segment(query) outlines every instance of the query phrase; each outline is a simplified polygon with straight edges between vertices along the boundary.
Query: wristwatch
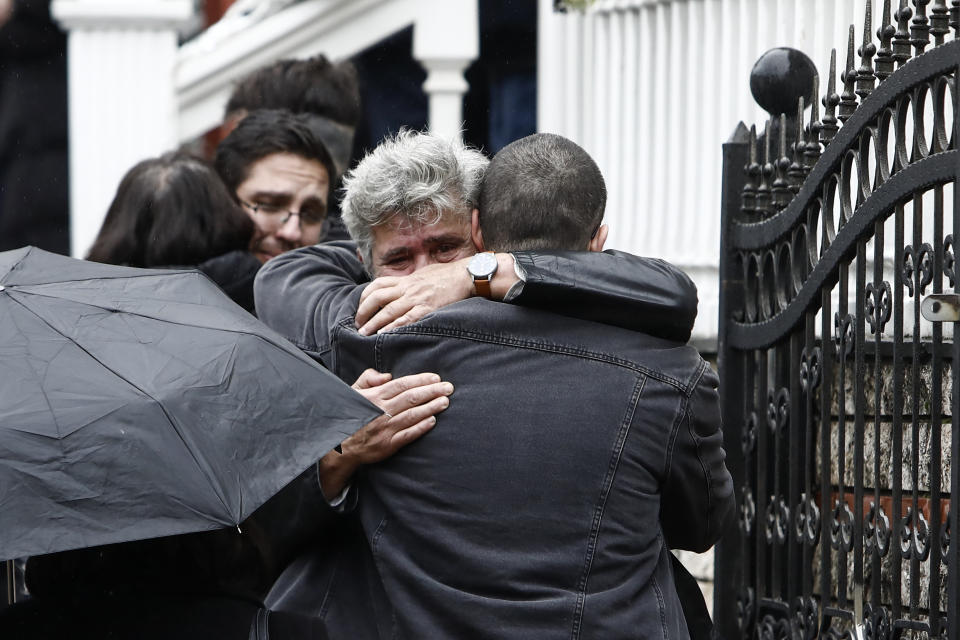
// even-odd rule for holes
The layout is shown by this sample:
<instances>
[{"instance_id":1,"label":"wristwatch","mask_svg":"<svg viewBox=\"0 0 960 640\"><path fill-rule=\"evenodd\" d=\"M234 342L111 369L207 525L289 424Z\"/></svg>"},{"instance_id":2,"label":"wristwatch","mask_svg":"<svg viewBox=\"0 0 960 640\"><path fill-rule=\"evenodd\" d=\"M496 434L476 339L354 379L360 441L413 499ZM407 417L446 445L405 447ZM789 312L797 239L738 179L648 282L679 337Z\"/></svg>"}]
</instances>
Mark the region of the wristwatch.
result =
<instances>
[{"instance_id":1,"label":"wristwatch","mask_svg":"<svg viewBox=\"0 0 960 640\"><path fill-rule=\"evenodd\" d=\"M498 264L494 252L483 252L474 255L469 262L466 269L473 279L477 295L490 299L491 295L491 289L490 282L497 270Z\"/></svg>"}]
</instances>

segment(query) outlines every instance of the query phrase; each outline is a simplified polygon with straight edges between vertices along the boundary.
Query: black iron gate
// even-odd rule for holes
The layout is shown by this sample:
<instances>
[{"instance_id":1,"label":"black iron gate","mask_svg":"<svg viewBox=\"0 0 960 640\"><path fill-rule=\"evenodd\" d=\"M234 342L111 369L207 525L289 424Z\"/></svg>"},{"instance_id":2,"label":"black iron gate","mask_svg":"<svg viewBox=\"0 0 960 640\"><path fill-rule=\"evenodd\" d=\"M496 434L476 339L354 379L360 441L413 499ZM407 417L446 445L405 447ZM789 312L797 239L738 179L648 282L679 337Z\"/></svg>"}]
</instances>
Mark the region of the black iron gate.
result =
<instances>
[{"instance_id":1,"label":"black iron gate","mask_svg":"<svg viewBox=\"0 0 960 640\"><path fill-rule=\"evenodd\" d=\"M852 26L845 70L831 69L820 118L819 90L808 118L802 102L792 120L782 116L766 125L762 136L741 126L724 149L720 364L728 456L738 489L740 516L737 530L722 542L717 554L715 619L726 638L960 638L960 545L951 539L960 532L960 509L951 504L951 489L960 486L958 415L960 350L955 293L960 294L960 275L954 239L960 231L957 76L960 69L960 1L903 0L893 8L885 1L884 22L873 38L868 1L866 25L856 53Z\"/></svg>"}]
</instances>

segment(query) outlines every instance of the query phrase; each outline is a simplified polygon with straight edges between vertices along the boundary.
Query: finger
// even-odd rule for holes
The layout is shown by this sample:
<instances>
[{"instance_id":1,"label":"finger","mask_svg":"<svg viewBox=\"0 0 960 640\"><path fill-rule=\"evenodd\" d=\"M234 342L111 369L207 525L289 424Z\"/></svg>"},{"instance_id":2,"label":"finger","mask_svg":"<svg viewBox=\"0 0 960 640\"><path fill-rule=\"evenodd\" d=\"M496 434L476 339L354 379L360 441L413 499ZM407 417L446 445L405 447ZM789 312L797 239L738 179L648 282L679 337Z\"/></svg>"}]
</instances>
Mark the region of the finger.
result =
<instances>
[{"instance_id":1,"label":"finger","mask_svg":"<svg viewBox=\"0 0 960 640\"><path fill-rule=\"evenodd\" d=\"M422 305L417 305L407 312L378 330L378 333L386 331L413 323L421 319L434 310L433 308Z\"/></svg>"},{"instance_id":2,"label":"finger","mask_svg":"<svg viewBox=\"0 0 960 640\"><path fill-rule=\"evenodd\" d=\"M436 424L436 417L430 416L412 426L398 432L392 437L391 442L392 447L395 451L415 441L431 430Z\"/></svg>"},{"instance_id":3,"label":"finger","mask_svg":"<svg viewBox=\"0 0 960 640\"><path fill-rule=\"evenodd\" d=\"M383 307L389 303L401 297L403 293L403 289L397 286L381 287L371 290L372 285L363 290L355 318L355 324L359 327L365 324Z\"/></svg>"},{"instance_id":4,"label":"finger","mask_svg":"<svg viewBox=\"0 0 960 640\"><path fill-rule=\"evenodd\" d=\"M392 380L382 386L383 397L388 400L392 399L408 390L441 382L441 378L438 374L430 372L424 372L400 377Z\"/></svg>"},{"instance_id":5,"label":"finger","mask_svg":"<svg viewBox=\"0 0 960 640\"><path fill-rule=\"evenodd\" d=\"M368 368L360 375L352 386L356 390L367 389L382 385L391 379L392 374L379 372L372 368Z\"/></svg>"},{"instance_id":6,"label":"finger","mask_svg":"<svg viewBox=\"0 0 960 640\"><path fill-rule=\"evenodd\" d=\"M371 335L376 332L384 326L394 321L405 314L413 308L414 304L409 297L403 296L387 304L380 309L358 329L361 335Z\"/></svg>"},{"instance_id":7,"label":"finger","mask_svg":"<svg viewBox=\"0 0 960 640\"><path fill-rule=\"evenodd\" d=\"M363 464L378 462L394 454L399 447L415 439L431 428L435 422L435 415L448 406L448 399L442 396L425 405L419 405L403 412L399 415L385 420L386 416L382 416L372 421L342 443L343 451ZM413 429L409 434L402 435L396 440L398 434Z\"/></svg>"},{"instance_id":8,"label":"finger","mask_svg":"<svg viewBox=\"0 0 960 640\"><path fill-rule=\"evenodd\" d=\"M435 400L452 395L455 386L448 382L439 382L431 384L423 385L410 389L383 403L386 411L393 416L397 417L402 413L416 407L428 404Z\"/></svg>"},{"instance_id":9,"label":"finger","mask_svg":"<svg viewBox=\"0 0 960 640\"><path fill-rule=\"evenodd\" d=\"M446 409L449 405L449 397L443 396L434 399L424 404L419 404L401 411L390 419L386 427L386 429L395 433L414 425L422 420L435 415Z\"/></svg>"},{"instance_id":10,"label":"finger","mask_svg":"<svg viewBox=\"0 0 960 640\"><path fill-rule=\"evenodd\" d=\"M361 394L383 410L391 414L399 411L406 407L395 404L389 405L390 401L407 390L440 382L440 376L433 373L420 373L391 380L380 386L368 389L357 389Z\"/></svg>"},{"instance_id":11,"label":"finger","mask_svg":"<svg viewBox=\"0 0 960 640\"><path fill-rule=\"evenodd\" d=\"M381 289L395 286L399 277L395 276L383 276L375 279L368 284L361 293L361 301L365 300L368 297Z\"/></svg>"}]
</instances>

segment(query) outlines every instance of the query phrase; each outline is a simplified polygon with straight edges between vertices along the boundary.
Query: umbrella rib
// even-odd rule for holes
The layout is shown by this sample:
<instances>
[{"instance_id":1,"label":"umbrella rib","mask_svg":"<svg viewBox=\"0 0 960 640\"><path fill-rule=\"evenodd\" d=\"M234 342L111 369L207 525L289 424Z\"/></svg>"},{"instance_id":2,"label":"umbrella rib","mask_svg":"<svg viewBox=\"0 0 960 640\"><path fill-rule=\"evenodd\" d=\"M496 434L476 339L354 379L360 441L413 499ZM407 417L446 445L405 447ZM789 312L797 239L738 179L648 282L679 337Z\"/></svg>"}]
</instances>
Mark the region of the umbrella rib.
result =
<instances>
[{"instance_id":1,"label":"umbrella rib","mask_svg":"<svg viewBox=\"0 0 960 640\"><path fill-rule=\"evenodd\" d=\"M161 270L157 273L140 273L125 275L108 275L86 276L77 278L65 279L60 279L49 282L43 282L22 284L13 286L38 286L54 284L65 284L79 282L88 282L92 280L115 280L122 279L166 277L179 274L192 274L205 275L197 269L171 269L169 270ZM27 258L29 251L4 275L8 275Z\"/></svg>"},{"instance_id":2,"label":"umbrella rib","mask_svg":"<svg viewBox=\"0 0 960 640\"><path fill-rule=\"evenodd\" d=\"M211 476L200 462L196 454L188 445L178 426L167 411L162 402L133 382L125 378L112 368L75 340L62 332L52 325L44 318L26 305L10 296L11 300L28 312L36 317L54 332L69 341L112 374L122 382L135 389L157 405L170 425L174 430L186 450L210 485L216 489L215 493L225 511L229 513L230 509L223 497L218 483ZM60 428L57 424L58 434L60 433ZM45 401L48 396L44 393Z\"/></svg>"},{"instance_id":3,"label":"umbrella rib","mask_svg":"<svg viewBox=\"0 0 960 640\"><path fill-rule=\"evenodd\" d=\"M297 357L316 364L313 360L299 349L288 344L284 344L262 334L247 330L242 330L223 327L210 327L173 320L126 309L119 309L89 302L82 302L73 300L74 302L110 312L121 312L128 315L146 318L152 320L178 326L208 329L249 336L260 339L272 345L290 353ZM54 299L64 299L58 296L35 291L27 291L20 289L16 292L22 295L32 295ZM195 273L202 275L199 271Z\"/></svg>"},{"instance_id":4,"label":"umbrella rib","mask_svg":"<svg viewBox=\"0 0 960 640\"><path fill-rule=\"evenodd\" d=\"M57 420L57 417L52 405L40 379L38 372L34 371L32 367L29 368L33 371L34 375L38 380L38 385L53 422L56 428L58 436L62 436L61 427ZM12 301L25 309L29 310L18 301L14 300ZM58 355L62 350L62 346L61 349L57 351ZM16 325L16 319L12 320ZM36 314L31 311L31 313Z\"/></svg>"},{"instance_id":5,"label":"umbrella rib","mask_svg":"<svg viewBox=\"0 0 960 640\"><path fill-rule=\"evenodd\" d=\"M0 280L1 281L15 271L32 252L34 248L33 246L28 246L26 251L15 264L11 266L7 272L3 274L3 276Z\"/></svg>"}]
</instances>

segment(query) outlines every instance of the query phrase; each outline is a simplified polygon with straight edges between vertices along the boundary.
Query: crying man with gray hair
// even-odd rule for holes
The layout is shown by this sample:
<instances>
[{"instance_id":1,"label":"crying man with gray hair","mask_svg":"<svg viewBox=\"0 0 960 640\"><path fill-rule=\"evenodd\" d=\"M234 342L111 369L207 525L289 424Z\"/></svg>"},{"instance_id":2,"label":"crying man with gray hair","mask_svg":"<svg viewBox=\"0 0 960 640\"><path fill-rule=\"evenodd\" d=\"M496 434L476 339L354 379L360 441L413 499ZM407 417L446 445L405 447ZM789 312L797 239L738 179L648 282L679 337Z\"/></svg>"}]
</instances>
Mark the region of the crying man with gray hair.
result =
<instances>
[{"instance_id":1,"label":"crying man with gray hair","mask_svg":"<svg viewBox=\"0 0 960 640\"><path fill-rule=\"evenodd\" d=\"M344 179L344 195L342 203L342 219L357 247L359 257L372 277L406 275L429 264L450 262L476 253L470 235L471 211L477 207L480 187L488 161L483 154L457 140L448 141L430 134L401 130L396 136L387 139L367 155Z\"/></svg>"}]
</instances>

